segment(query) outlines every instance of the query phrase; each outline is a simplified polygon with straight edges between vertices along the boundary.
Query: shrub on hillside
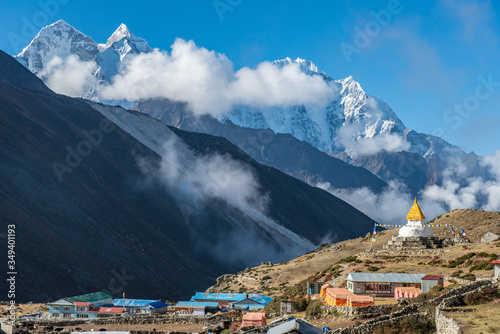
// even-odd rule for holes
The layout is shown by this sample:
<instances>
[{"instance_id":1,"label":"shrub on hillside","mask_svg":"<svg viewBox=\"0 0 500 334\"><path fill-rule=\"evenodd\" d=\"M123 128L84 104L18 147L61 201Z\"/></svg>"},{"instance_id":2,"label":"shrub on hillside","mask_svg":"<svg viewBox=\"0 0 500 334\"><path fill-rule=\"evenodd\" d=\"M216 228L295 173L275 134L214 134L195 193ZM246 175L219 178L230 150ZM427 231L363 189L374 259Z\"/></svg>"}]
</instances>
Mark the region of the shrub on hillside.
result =
<instances>
[{"instance_id":1,"label":"shrub on hillside","mask_svg":"<svg viewBox=\"0 0 500 334\"><path fill-rule=\"evenodd\" d=\"M301 312L306 310L308 306L308 302L304 297L303 299L299 299L298 301L292 303L292 307L294 311Z\"/></svg>"},{"instance_id":2,"label":"shrub on hillside","mask_svg":"<svg viewBox=\"0 0 500 334\"><path fill-rule=\"evenodd\" d=\"M407 317L400 321L396 321L392 323L388 324L380 325L374 328L372 333L377 334L398 334L402 333L415 334L423 334L432 333L436 331L436 325L433 316L423 317L424 318L416 317Z\"/></svg>"},{"instance_id":3,"label":"shrub on hillside","mask_svg":"<svg viewBox=\"0 0 500 334\"><path fill-rule=\"evenodd\" d=\"M321 302L318 300L313 300L307 305L306 312L306 316L317 316L321 314L321 307L320 309Z\"/></svg>"},{"instance_id":4,"label":"shrub on hillside","mask_svg":"<svg viewBox=\"0 0 500 334\"><path fill-rule=\"evenodd\" d=\"M464 299L464 302L468 305L478 305L482 304L487 303L495 299L500 298L500 292L499 288L486 286L482 289L476 293L471 294L467 295Z\"/></svg>"}]
</instances>

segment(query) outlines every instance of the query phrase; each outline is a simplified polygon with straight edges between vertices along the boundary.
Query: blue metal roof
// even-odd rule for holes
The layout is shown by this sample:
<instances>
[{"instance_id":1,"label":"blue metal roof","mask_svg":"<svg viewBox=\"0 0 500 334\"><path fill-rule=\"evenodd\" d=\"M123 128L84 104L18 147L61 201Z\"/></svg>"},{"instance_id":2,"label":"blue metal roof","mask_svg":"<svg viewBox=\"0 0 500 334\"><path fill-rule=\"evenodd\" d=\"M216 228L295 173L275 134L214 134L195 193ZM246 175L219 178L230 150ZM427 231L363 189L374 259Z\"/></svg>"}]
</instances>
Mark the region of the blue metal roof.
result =
<instances>
[{"instance_id":1,"label":"blue metal roof","mask_svg":"<svg viewBox=\"0 0 500 334\"><path fill-rule=\"evenodd\" d=\"M197 300L210 300L229 301L237 301L242 300L246 298L246 294L230 293L212 293L196 292L196 293L191 299L192 301Z\"/></svg>"},{"instance_id":2,"label":"blue metal roof","mask_svg":"<svg viewBox=\"0 0 500 334\"><path fill-rule=\"evenodd\" d=\"M165 305L168 306L168 305L164 303L157 300L153 300L133 299L114 299L112 303L113 303L113 306L117 306L117 307L121 306L130 307L146 307L150 305L152 305L152 303L160 303ZM163 307L165 306L160 306ZM159 307L154 307L157 308Z\"/></svg>"},{"instance_id":3,"label":"blue metal roof","mask_svg":"<svg viewBox=\"0 0 500 334\"><path fill-rule=\"evenodd\" d=\"M259 304L266 305L270 303L273 299L272 297L256 294L250 294L249 297L249 299L259 303Z\"/></svg>"},{"instance_id":4,"label":"blue metal roof","mask_svg":"<svg viewBox=\"0 0 500 334\"><path fill-rule=\"evenodd\" d=\"M157 309L162 308L170 306L169 305L161 301L155 301L150 303L146 306L147 308L148 309Z\"/></svg>"},{"instance_id":5,"label":"blue metal roof","mask_svg":"<svg viewBox=\"0 0 500 334\"><path fill-rule=\"evenodd\" d=\"M184 301L180 301L175 305L176 309L178 307L185 307L202 308L209 307L216 308L218 307L218 303L216 302L202 302Z\"/></svg>"},{"instance_id":6,"label":"blue metal roof","mask_svg":"<svg viewBox=\"0 0 500 334\"><path fill-rule=\"evenodd\" d=\"M257 294L253 294L229 293L211 293L197 292L191 299L191 301L198 300L210 300L225 301L229 302L232 301L240 301L248 298L263 305L267 305L273 298L262 295Z\"/></svg>"}]
</instances>

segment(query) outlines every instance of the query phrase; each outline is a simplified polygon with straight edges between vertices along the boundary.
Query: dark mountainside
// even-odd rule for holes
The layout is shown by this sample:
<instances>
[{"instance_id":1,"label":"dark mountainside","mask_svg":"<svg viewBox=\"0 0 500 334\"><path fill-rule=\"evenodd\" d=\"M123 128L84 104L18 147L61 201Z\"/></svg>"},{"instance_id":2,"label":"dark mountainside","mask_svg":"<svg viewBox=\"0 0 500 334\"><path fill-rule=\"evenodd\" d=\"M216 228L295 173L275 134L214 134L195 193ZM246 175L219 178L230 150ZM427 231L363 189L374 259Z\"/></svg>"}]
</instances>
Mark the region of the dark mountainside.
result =
<instances>
[{"instance_id":1,"label":"dark mountainside","mask_svg":"<svg viewBox=\"0 0 500 334\"><path fill-rule=\"evenodd\" d=\"M237 224L245 226L254 234L260 229L252 218L218 199L207 204L201 213L191 214L180 206L177 198L159 183L144 183L144 176L138 165L138 159L145 159L159 165L161 157L140 143L127 133L116 127L83 100L58 95L50 91L40 80L11 57L0 51L0 219L4 227L10 224L16 224L17 286L17 302L43 301L100 290L119 296L124 289L130 298L147 298L182 299L213 284L217 275L245 268L246 263L228 265L225 260L231 244L240 240L227 240L228 247L211 244L213 239L228 235L240 238L246 233ZM294 178L256 162L223 138L175 130L180 137L200 154L226 153L253 168L265 194L269 196L268 214L281 225L318 245L326 235L345 239L366 234L374 224L371 219L323 190L311 187ZM263 244L272 240L266 231L260 231L259 239ZM85 133L91 133L94 143L87 145ZM209 246L218 246L216 253L206 251ZM76 152L67 160L69 151ZM7 289L5 281L0 287Z\"/></svg>"},{"instance_id":2,"label":"dark mountainside","mask_svg":"<svg viewBox=\"0 0 500 334\"><path fill-rule=\"evenodd\" d=\"M199 154L208 155L215 153L226 154L239 161L247 161L255 169L259 182L271 199L268 210L269 214L274 220L282 222L284 226L317 244L323 241L342 240L350 238L353 233L357 235L365 235L367 231L367 216L360 212L350 205L327 192L318 188L313 187L274 168L260 164L240 149L223 137L216 137L209 135L190 132L170 127L190 148ZM321 240L322 237L326 237L331 231L330 240ZM305 224L311 219L315 224ZM282 217L288 217L284 221Z\"/></svg>"},{"instance_id":3,"label":"dark mountainside","mask_svg":"<svg viewBox=\"0 0 500 334\"><path fill-rule=\"evenodd\" d=\"M237 126L228 120L223 124L211 116L194 117L187 109L185 103L172 101L165 99L139 101L132 109L151 115L159 119L166 124L188 131L206 133L212 135L224 137L247 153L258 162L274 167L286 173L313 185L323 182L328 182L335 188L345 189L367 187L378 194L387 184L379 178L363 168L353 166L327 154L320 151L308 143L300 140L288 134L276 134L270 129L253 129Z\"/></svg>"},{"instance_id":4,"label":"dark mountainside","mask_svg":"<svg viewBox=\"0 0 500 334\"><path fill-rule=\"evenodd\" d=\"M68 146L75 151L84 138L82 132L99 129L103 117L81 100L69 98L51 93L37 78L8 55L0 53L0 92L0 219L4 225L16 224L16 251L18 264L17 301L46 301L56 298L104 289L116 296L125 288L131 297L149 296L160 298L174 298L188 295L197 287L209 284L225 268L212 261L209 265L187 250L185 245L190 242L188 228L179 211L173 198L158 186L147 189L139 189L140 171L136 162L136 155L159 161L159 157L126 133L116 128L110 133L103 133L102 144L93 147L91 153L74 161L72 172L63 174L61 183L52 166L55 161L65 164ZM11 84L20 84L23 90Z\"/></svg>"}]
</instances>

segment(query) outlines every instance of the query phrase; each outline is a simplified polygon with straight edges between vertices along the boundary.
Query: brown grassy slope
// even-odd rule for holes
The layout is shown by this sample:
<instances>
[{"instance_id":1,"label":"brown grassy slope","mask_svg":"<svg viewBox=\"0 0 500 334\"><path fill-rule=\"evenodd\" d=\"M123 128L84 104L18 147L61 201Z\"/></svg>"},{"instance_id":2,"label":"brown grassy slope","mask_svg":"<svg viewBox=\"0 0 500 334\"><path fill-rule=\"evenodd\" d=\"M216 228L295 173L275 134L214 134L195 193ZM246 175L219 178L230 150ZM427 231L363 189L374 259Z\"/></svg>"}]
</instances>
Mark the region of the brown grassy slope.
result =
<instances>
[{"instance_id":1,"label":"brown grassy slope","mask_svg":"<svg viewBox=\"0 0 500 334\"><path fill-rule=\"evenodd\" d=\"M486 232L500 233L500 213L467 209L457 209L442 215L428 222L434 224L450 224L463 227L468 237L473 243L444 248L441 254L433 255L394 256L365 254L365 250L371 247L376 251L381 250L391 237L398 234L399 229L385 231L377 235L376 243L371 244L371 231L367 231L367 237L348 240L323 247L287 262L277 264L270 266L262 265L240 272L221 283L208 289L213 292L238 292L263 293L272 296L282 295L286 288L305 281L314 277L320 281L326 281L335 286L343 285L348 274L356 270L367 272L369 267L376 267L380 269L376 272L398 272L451 275L459 271L463 271L458 275L468 274L471 267L475 264L489 260L488 257L473 256L465 263L453 268L441 267L449 262L469 253L494 253L500 256L500 242L484 244L479 241ZM471 272L478 277L493 276L493 270L479 270ZM357 256L358 262L342 263L337 262L352 256ZM432 228L435 233L449 231L448 227Z\"/></svg>"}]
</instances>

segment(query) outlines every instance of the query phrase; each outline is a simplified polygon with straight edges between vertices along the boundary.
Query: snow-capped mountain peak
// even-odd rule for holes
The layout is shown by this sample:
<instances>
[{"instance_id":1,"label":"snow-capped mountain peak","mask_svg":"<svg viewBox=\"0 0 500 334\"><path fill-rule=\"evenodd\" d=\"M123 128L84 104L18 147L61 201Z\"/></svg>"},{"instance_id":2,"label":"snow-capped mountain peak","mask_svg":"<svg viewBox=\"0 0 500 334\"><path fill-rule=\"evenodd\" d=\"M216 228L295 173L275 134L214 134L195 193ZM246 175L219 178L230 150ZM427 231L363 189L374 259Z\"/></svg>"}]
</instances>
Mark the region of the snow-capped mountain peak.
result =
<instances>
[{"instance_id":1,"label":"snow-capped mountain peak","mask_svg":"<svg viewBox=\"0 0 500 334\"><path fill-rule=\"evenodd\" d=\"M126 41L118 47L113 47L116 49L123 48L123 44L131 45L130 46L126 53L127 53L131 50L136 49L135 53L142 52L151 52L152 48L148 44L146 40L131 33L127 26L123 22L108 39L106 44L99 44L98 46L100 51L102 52L112 47L114 43L122 41ZM119 52L123 56L124 52Z\"/></svg>"},{"instance_id":2,"label":"snow-capped mountain peak","mask_svg":"<svg viewBox=\"0 0 500 334\"><path fill-rule=\"evenodd\" d=\"M294 60L289 57L284 58L286 59L277 60L273 61L273 64L278 65L276 66L282 67L288 64L292 64L295 63L299 64L301 71L309 75L320 75L325 79L330 79L326 73L318 69L318 67L312 62L308 60L300 58L298 58Z\"/></svg>"},{"instance_id":3,"label":"snow-capped mountain peak","mask_svg":"<svg viewBox=\"0 0 500 334\"><path fill-rule=\"evenodd\" d=\"M39 32L27 47L22 50L16 57L22 64L35 74L39 73L54 56L58 56L64 58L72 54L76 55L83 61L93 60L98 53L97 45L92 39L73 27L63 20L60 20L52 24L43 28Z\"/></svg>"},{"instance_id":4,"label":"snow-capped mountain peak","mask_svg":"<svg viewBox=\"0 0 500 334\"><path fill-rule=\"evenodd\" d=\"M106 45L106 48L109 48L113 43L122 39L126 37L130 37L133 39L137 37L131 33L125 24L122 23L111 36L107 41L105 45Z\"/></svg>"}]
</instances>

